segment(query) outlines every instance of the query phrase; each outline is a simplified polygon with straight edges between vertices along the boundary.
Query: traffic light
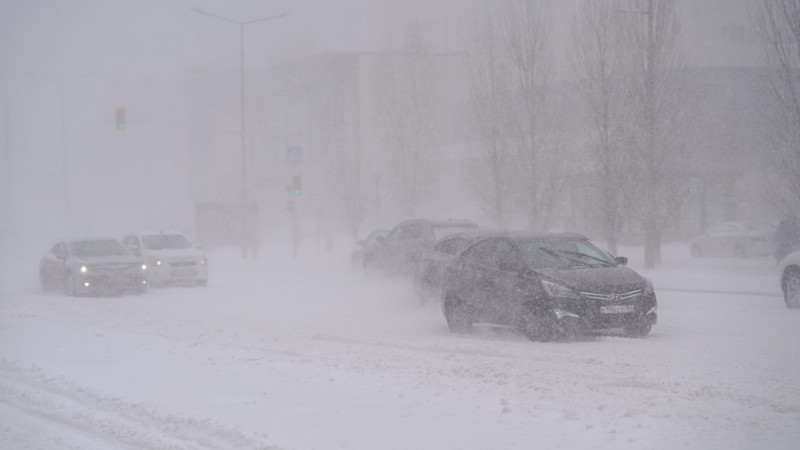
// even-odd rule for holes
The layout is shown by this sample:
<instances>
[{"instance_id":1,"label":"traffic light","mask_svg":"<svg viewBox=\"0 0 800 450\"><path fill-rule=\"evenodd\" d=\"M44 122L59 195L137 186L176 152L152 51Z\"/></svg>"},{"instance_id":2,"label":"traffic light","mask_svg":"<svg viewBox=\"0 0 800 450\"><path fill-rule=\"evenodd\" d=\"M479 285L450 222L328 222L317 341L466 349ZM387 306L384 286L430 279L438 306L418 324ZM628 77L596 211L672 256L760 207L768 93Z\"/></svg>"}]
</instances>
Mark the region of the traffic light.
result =
<instances>
[{"instance_id":1,"label":"traffic light","mask_svg":"<svg viewBox=\"0 0 800 450\"><path fill-rule=\"evenodd\" d=\"M292 174L291 192L293 195L298 196L302 194L302 174Z\"/></svg>"},{"instance_id":2,"label":"traffic light","mask_svg":"<svg viewBox=\"0 0 800 450\"><path fill-rule=\"evenodd\" d=\"M119 107L115 109L115 122L116 130L120 131L125 130L126 126L126 113L125 108Z\"/></svg>"}]
</instances>

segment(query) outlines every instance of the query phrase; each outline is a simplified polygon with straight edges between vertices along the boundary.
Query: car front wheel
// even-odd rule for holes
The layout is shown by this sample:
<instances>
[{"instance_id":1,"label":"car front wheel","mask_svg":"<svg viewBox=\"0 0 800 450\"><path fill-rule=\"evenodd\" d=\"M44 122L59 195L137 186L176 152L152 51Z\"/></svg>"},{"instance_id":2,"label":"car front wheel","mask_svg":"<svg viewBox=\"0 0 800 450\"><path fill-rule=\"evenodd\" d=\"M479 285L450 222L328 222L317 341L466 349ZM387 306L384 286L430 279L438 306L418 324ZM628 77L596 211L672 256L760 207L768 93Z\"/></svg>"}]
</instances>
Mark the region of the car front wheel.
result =
<instances>
[{"instance_id":1,"label":"car front wheel","mask_svg":"<svg viewBox=\"0 0 800 450\"><path fill-rule=\"evenodd\" d=\"M785 278L784 297L787 308L794 309L800 308L800 269L794 268L787 271Z\"/></svg>"}]
</instances>

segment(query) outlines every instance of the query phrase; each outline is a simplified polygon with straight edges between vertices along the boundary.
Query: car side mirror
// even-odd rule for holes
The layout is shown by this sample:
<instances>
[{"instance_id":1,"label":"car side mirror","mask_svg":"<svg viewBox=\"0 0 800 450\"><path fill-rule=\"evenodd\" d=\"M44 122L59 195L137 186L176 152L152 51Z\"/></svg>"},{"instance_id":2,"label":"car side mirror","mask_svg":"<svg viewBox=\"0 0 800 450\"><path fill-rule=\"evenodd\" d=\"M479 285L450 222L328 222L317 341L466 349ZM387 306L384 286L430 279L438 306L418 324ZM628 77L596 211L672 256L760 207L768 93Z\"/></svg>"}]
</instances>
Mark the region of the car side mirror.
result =
<instances>
[{"instance_id":1,"label":"car side mirror","mask_svg":"<svg viewBox=\"0 0 800 450\"><path fill-rule=\"evenodd\" d=\"M628 258L623 256L617 256L619 257L615 257L615 261L620 265L627 265L628 261Z\"/></svg>"}]
</instances>

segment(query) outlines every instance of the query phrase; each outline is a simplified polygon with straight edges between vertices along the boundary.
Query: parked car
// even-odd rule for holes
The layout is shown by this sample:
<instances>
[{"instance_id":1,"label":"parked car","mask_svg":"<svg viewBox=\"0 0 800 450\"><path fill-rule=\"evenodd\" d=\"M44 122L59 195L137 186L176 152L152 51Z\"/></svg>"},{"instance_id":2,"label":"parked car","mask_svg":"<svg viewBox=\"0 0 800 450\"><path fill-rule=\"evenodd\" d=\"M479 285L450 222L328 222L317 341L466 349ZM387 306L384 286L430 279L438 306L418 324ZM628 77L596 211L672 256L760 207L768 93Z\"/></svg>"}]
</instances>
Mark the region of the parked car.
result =
<instances>
[{"instance_id":1,"label":"parked car","mask_svg":"<svg viewBox=\"0 0 800 450\"><path fill-rule=\"evenodd\" d=\"M386 229L378 229L369 234L366 238L357 242L351 255L351 263L353 267L363 267L364 255L369 252L372 247L376 244L379 238L384 238L390 231Z\"/></svg>"},{"instance_id":2,"label":"parked car","mask_svg":"<svg viewBox=\"0 0 800 450\"><path fill-rule=\"evenodd\" d=\"M151 286L179 285L196 285L203 286L207 285L209 273L207 255L203 250L193 244L191 240L184 234L176 232L155 232L126 235L121 242L134 254L145 258L149 268L148 272L148 280Z\"/></svg>"},{"instance_id":3,"label":"parked car","mask_svg":"<svg viewBox=\"0 0 800 450\"><path fill-rule=\"evenodd\" d=\"M414 275L414 283L415 291L423 304L441 299L441 292L442 280L448 263L482 235L483 231L476 230L457 233L445 237L438 241L430 251L424 253Z\"/></svg>"},{"instance_id":4,"label":"parked car","mask_svg":"<svg viewBox=\"0 0 800 450\"><path fill-rule=\"evenodd\" d=\"M689 243L691 255L695 257L704 257L708 256L725 257L733 256L743 258L757 256L773 255L775 250L775 237L776 225L770 222L748 221L750 222L726 222L715 225L702 235L691 239Z\"/></svg>"},{"instance_id":5,"label":"parked car","mask_svg":"<svg viewBox=\"0 0 800 450\"><path fill-rule=\"evenodd\" d=\"M796 250L784 257L780 263L780 285L784 295L785 303L788 308L795 309L800 308L800 248Z\"/></svg>"},{"instance_id":6,"label":"parked car","mask_svg":"<svg viewBox=\"0 0 800 450\"><path fill-rule=\"evenodd\" d=\"M364 255L363 265L365 270L377 269L390 274L412 276L421 260L423 253L431 249L439 239L454 233L477 228L477 224L471 221L450 219L446 220L412 219L400 223L393 228L386 237L376 239L376 243Z\"/></svg>"},{"instance_id":7,"label":"parked car","mask_svg":"<svg viewBox=\"0 0 800 450\"><path fill-rule=\"evenodd\" d=\"M142 258L132 254L115 238L90 238L88 239L64 240L57 243L41 258L39 273L41 286L45 290L59 290L73 296L93 294L115 294L128 293L141 294L147 291L146 264Z\"/></svg>"},{"instance_id":8,"label":"parked car","mask_svg":"<svg viewBox=\"0 0 800 450\"><path fill-rule=\"evenodd\" d=\"M486 323L513 326L532 340L551 340L577 336L593 331L621 329L629 336L646 336L657 321L657 301L652 282L626 266L628 258L612 256L583 236L569 233L549 233L509 232L484 236L463 251L448 265L444 280L442 309L450 330L456 332L468 332L474 323Z\"/></svg>"}]
</instances>

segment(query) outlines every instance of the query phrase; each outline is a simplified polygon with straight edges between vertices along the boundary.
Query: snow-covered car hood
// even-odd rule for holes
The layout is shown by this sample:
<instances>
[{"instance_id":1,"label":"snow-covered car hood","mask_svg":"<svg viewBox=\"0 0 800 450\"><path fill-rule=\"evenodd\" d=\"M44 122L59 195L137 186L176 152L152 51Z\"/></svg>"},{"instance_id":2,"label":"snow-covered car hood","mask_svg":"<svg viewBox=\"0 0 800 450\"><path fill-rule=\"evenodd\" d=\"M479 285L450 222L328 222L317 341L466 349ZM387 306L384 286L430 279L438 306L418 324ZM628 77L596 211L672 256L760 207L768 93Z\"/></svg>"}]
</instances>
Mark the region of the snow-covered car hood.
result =
<instances>
[{"instance_id":1,"label":"snow-covered car hood","mask_svg":"<svg viewBox=\"0 0 800 450\"><path fill-rule=\"evenodd\" d=\"M146 249L144 254L152 257L156 257L166 259L205 259L205 253L201 250L197 248L182 248L180 249Z\"/></svg>"},{"instance_id":2,"label":"snow-covered car hood","mask_svg":"<svg viewBox=\"0 0 800 450\"><path fill-rule=\"evenodd\" d=\"M140 264L144 262L141 258L134 255L108 255L104 256L88 256L72 259L71 263L75 264L96 265L107 265L130 264Z\"/></svg>"},{"instance_id":3,"label":"snow-covered car hood","mask_svg":"<svg viewBox=\"0 0 800 450\"><path fill-rule=\"evenodd\" d=\"M633 270L625 266L617 266L615 267L595 267L560 269L537 269L538 272L545 276L549 280L557 282L578 292L590 292L600 290L605 290L610 287L622 288L627 289L633 287L642 287L646 284L646 279Z\"/></svg>"}]
</instances>

